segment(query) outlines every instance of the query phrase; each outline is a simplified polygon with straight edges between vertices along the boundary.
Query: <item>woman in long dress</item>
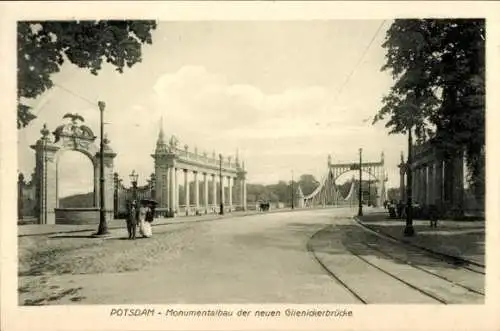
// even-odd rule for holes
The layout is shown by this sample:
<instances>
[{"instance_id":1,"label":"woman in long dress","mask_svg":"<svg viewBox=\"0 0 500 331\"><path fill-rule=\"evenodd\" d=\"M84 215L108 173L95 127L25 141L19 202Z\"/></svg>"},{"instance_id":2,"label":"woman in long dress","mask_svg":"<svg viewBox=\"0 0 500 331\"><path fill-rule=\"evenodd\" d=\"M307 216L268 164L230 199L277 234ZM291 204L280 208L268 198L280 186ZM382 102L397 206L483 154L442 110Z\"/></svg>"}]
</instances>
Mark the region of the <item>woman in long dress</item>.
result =
<instances>
[{"instance_id":1,"label":"woman in long dress","mask_svg":"<svg viewBox=\"0 0 500 331\"><path fill-rule=\"evenodd\" d=\"M144 237L148 238L152 236L152 232L151 225L146 219L147 215L150 213L150 209L148 205L142 205L139 210L139 228L140 234Z\"/></svg>"}]
</instances>

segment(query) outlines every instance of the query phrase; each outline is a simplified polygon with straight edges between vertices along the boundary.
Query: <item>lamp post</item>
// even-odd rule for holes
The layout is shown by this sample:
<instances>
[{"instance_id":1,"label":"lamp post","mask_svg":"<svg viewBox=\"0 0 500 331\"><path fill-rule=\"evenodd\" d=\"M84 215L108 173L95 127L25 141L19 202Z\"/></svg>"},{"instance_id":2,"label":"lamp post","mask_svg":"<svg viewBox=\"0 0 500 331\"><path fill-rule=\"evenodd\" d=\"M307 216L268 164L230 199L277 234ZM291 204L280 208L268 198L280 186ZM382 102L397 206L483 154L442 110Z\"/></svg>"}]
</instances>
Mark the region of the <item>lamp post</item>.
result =
<instances>
[{"instance_id":1,"label":"lamp post","mask_svg":"<svg viewBox=\"0 0 500 331\"><path fill-rule=\"evenodd\" d=\"M105 213L105 201L104 192L105 194L104 185L105 185L104 170L104 126L103 115L105 107L105 103L99 100L98 105L100 112L100 155L99 159L100 163L100 175L99 179L100 187L99 193L100 201L99 222L99 226L96 236L104 236L109 234Z\"/></svg>"},{"instance_id":2,"label":"lamp post","mask_svg":"<svg viewBox=\"0 0 500 331\"><path fill-rule=\"evenodd\" d=\"M404 236L409 236L407 237L413 236L415 232L413 227L412 202L412 125L410 125L408 132L408 158L406 166L407 182L406 192L407 194L407 203L406 224L404 230Z\"/></svg>"},{"instance_id":3,"label":"lamp post","mask_svg":"<svg viewBox=\"0 0 500 331\"><path fill-rule=\"evenodd\" d=\"M362 197L362 148L359 148L359 191L359 195L358 216L363 216Z\"/></svg>"},{"instance_id":4,"label":"lamp post","mask_svg":"<svg viewBox=\"0 0 500 331\"><path fill-rule=\"evenodd\" d=\"M151 196L151 197L154 201L156 198L156 177L154 173L152 173L150 177Z\"/></svg>"},{"instance_id":5,"label":"lamp post","mask_svg":"<svg viewBox=\"0 0 500 331\"><path fill-rule=\"evenodd\" d=\"M219 154L220 167L219 167L220 185L219 193L220 199L220 210L219 214L222 215L224 215L224 209L222 197L223 195L223 189L222 170L222 162L223 158L222 154Z\"/></svg>"},{"instance_id":6,"label":"lamp post","mask_svg":"<svg viewBox=\"0 0 500 331\"><path fill-rule=\"evenodd\" d=\"M115 219L118 218L118 199L119 181L119 177L118 173L115 172L113 176L114 184L114 209L114 217Z\"/></svg>"},{"instance_id":7,"label":"lamp post","mask_svg":"<svg viewBox=\"0 0 500 331\"><path fill-rule=\"evenodd\" d=\"M137 174L134 169L130 175L129 175L131 182L133 191L132 192L133 200L137 200L137 188L138 174Z\"/></svg>"},{"instance_id":8,"label":"lamp post","mask_svg":"<svg viewBox=\"0 0 500 331\"><path fill-rule=\"evenodd\" d=\"M44 138L44 151L43 155L44 159L43 158L44 164L44 175L43 173L44 179L44 188L43 186L44 192L43 194L44 198L44 219L43 224L47 224L48 213L47 206L47 185L48 187L47 180L47 160L48 162L47 153L47 142L48 138L46 135ZM44 125L44 128L48 135L48 131Z\"/></svg>"},{"instance_id":9,"label":"lamp post","mask_svg":"<svg viewBox=\"0 0 500 331\"><path fill-rule=\"evenodd\" d=\"M291 190L292 190L291 194L292 198L291 207L292 211L294 208L294 173L292 169L292 175Z\"/></svg>"},{"instance_id":10,"label":"lamp post","mask_svg":"<svg viewBox=\"0 0 500 331\"><path fill-rule=\"evenodd\" d=\"M368 202L367 204L369 208L371 205L371 168L369 168L368 171Z\"/></svg>"}]
</instances>

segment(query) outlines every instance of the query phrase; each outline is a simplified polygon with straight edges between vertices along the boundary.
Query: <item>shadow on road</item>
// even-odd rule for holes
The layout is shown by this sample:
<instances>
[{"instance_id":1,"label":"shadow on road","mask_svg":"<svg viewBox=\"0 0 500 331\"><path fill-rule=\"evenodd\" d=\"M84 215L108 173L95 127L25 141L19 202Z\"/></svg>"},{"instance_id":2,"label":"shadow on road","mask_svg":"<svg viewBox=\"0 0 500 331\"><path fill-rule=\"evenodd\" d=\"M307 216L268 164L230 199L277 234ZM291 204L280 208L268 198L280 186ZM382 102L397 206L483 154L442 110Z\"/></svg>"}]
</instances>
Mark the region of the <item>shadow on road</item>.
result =
<instances>
[{"instance_id":1,"label":"shadow on road","mask_svg":"<svg viewBox=\"0 0 500 331\"><path fill-rule=\"evenodd\" d=\"M328 227L318 232L311 238L311 242L316 252L331 254L344 254L349 253L344 250L332 247L332 242L341 243L346 249L363 256L374 256L380 259L390 260L400 264L406 264L405 261L409 261L414 265L434 268L439 267L457 268L458 267L444 262L454 263L457 261L436 256L430 257L428 253L422 251L417 248L395 244L366 231L355 224L350 225L338 224L337 225ZM440 240L439 246L449 244L449 242L461 242L460 247L456 247L454 253L459 255L468 254L483 254L482 248L481 235L476 233L460 233L448 236L435 236L432 240ZM388 225L377 225L384 228L382 233L393 232L403 232L403 225L397 220L398 224ZM378 226L370 223L370 229ZM450 250L448 245L446 249Z\"/></svg>"}]
</instances>

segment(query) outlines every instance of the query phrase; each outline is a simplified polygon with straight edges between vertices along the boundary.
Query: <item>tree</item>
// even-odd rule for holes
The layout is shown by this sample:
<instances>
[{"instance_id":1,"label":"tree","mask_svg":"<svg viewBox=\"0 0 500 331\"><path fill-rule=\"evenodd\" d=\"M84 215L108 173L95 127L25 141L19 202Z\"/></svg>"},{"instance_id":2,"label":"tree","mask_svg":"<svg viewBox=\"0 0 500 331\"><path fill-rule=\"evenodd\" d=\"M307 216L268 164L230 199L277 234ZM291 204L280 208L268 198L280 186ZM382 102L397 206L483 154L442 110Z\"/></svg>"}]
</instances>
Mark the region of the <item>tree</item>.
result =
<instances>
[{"instance_id":1,"label":"tree","mask_svg":"<svg viewBox=\"0 0 500 331\"><path fill-rule=\"evenodd\" d=\"M400 188L389 188L387 191L387 200L396 200L394 201L400 200Z\"/></svg>"},{"instance_id":2,"label":"tree","mask_svg":"<svg viewBox=\"0 0 500 331\"><path fill-rule=\"evenodd\" d=\"M307 195L311 193L319 186L319 182L315 179L313 175L308 174L304 174L302 175L301 175L299 180L298 183L300 186L304 195Z\"/></svg>"},{"instance_id":3,"label":"tree","mask_svg":"<svg viewBox=\"0 0 500 331\"><path fill-rule=\"evenodd\" d=\"M410 20L396 20L388 30L383 47L387 50L386 57L387 62L381 70L390 70L395 81L388 95L383 98L383 106L374 118L374 123L389 116L386 127L390 129L390 134L406 133L413 127L418 141L429 140L440 151L444 158L465 149L467 164L470 174L469 181L479 195L484 191L484 145L485 85L484 81L485 67L484 19L412 19Z\"/></svg>"},{"instance_id":4,"label":"tree","mask_svg":"<svg viewBox=\"0 0 500 331\"><path fill-rule=\"evenodd\" d=\"M156 21L27 21L19 22L17 31L18 61L17 77L18 81L17 93L18 101L18 114L17 123L18 129L24 127L36 117L29 106L23 103L24 99L35 98L54 86L50 76L60 71L61 66L67 61L81 68L88 69L92 75L98 75L104 61L116 67L117 72L123 73L125 67L131 67L142 60L142 44L152 44L151 30L156 29Z\"/></svg>"}]
</instances>

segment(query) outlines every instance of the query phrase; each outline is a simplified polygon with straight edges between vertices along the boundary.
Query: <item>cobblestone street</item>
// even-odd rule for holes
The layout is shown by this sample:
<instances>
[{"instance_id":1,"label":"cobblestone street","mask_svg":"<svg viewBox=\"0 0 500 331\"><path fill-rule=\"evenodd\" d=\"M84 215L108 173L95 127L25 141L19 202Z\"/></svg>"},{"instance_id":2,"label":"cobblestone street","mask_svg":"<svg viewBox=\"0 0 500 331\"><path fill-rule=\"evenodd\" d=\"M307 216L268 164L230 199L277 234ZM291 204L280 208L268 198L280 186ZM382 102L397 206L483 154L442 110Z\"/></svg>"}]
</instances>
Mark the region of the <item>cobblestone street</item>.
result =
<instances>
[{"instance_id":1,"label":"cobblestone street","mask_svg":"<svg viewBox=\"0 0 500 331\"><path fill-rule=\"evenodd\" d=\"M484 275L461 269L430 257L427 253L392 243L367 231L350 218L353 209L328 208L326 209L253 215L242 217L227 217L204 222L182 222L155 226L153 239L125 240L126 229L113 229L110 239L90 239L91 231L49 235L19 237L20 260L19 267L19 303L26 305L83 303L88 304L149 303L285 303L477 303L484 300ZM417 269L401 261L406 259L422 268ZM440 276L433 275L420 269L431 270ZM378 246L370 248L365 244ZM453 280L453 284L443 278Z\"/></svg>"}]
</instances>

